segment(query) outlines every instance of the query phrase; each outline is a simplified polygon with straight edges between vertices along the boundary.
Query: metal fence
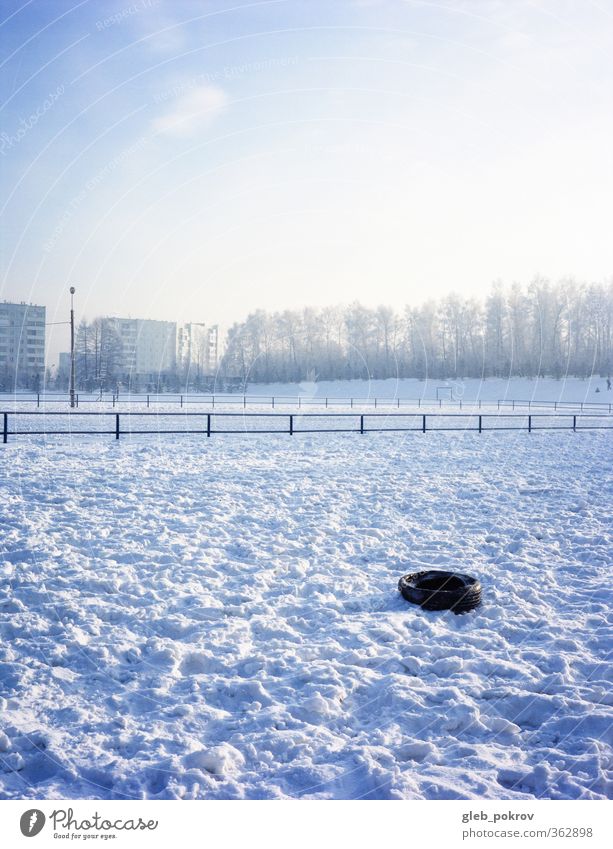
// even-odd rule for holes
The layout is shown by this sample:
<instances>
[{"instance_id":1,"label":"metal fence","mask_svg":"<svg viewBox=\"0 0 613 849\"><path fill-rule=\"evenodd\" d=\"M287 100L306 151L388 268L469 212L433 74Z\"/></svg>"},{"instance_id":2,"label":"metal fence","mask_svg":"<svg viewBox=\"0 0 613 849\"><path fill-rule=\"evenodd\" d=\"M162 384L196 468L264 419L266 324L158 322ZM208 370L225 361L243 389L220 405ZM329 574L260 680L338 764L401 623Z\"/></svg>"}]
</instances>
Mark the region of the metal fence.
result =
<instances>
[{"instance_id":1,"label":"metal fence","mask_svg":"<svg viewBox=\"0 0 613 849\"><path fill-rule=\"evenodd\" d=\"M613 401L580 401L520 399L469 400L459 399L329 397L314 397L279 395L257 395L218 393L213 394L173 393L124 394L120 393L75 393L75 406L106 404L116 407L121 404L151 406L163 404L176 404L181 408L193 405L208 405L213 409L217 406L236 405L245 409L251 406L269 406L273 409L284 406L291 406L300 409L314 406L328 408L356 408L365 407L398 409L402 407L433 408L454 407L460 409L534 409L573 410L613 413ZM69 395L65 393L12 393L3 397L16 403L35 404L37 409L48 404L69 403Z\"/></svg>"},{"instance_id":2,"label":"metal fence","mask_svg":"<svg viewBox=\"0 0 613 849\"><path fill-rule=\"evenodd\" d=\"M461 431L465 432L520 431L567 430L576 432L582 430L613 429L613 415L582 413L424 413L296 413L162 412L5 411L1 413L4 444L10 436L110 435L117 440L122 436L177 434L197 434L208 437L220 434L286 434L290 435L312 433L360 433Z\"/></svg>"}]
</instances>

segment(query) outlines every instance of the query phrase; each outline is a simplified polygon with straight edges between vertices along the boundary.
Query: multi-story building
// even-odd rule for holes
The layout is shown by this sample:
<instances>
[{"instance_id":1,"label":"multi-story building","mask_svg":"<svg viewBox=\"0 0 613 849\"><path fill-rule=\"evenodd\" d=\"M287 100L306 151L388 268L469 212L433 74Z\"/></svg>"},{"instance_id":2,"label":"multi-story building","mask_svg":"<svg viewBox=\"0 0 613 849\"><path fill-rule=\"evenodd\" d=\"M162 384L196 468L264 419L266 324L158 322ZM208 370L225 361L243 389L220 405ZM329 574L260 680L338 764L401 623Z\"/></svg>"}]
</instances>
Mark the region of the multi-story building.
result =
<instances>
[{"instance_id":1,"label":"multi-story building","mask_svg":"<svg viewBox=\"0 0 613 849\"><path fill-rule=\"evenodd\" d=\"M205 385L218 368L218 328L200 323L188 323L178 327L175 322L106 316L96 319L89 324L83 322L78 328L76 350L77 382L82 387L126 385L143 389L149 385L167 387L178 379L188 384Z\"/></svg>"},{"instance_id":2,"label":"multi-story building","mask_svg":"<svg viewBox=\"0 0 613 849\"><path fill-rule=\"evenodd\" d=\"M217 325L209 327L208 340L208 358L209 374L212 374L216 372L218 367L219 347L219 330Z\"/></svg>"},{"instance_id":3,"label":"multi-story building","mask_svg":"<svg viewBox=\"0 0 613 849\"><path fill-rule=\"evenodd\" d=\"M60 386L69 386L71 366L71 356L70 352L60 352L58 355L58 365L56 374L56 378Z\"/></svg>"},{"instance_id":4,"label":"multi-story building","mask_svg":"<svg viewBox=\"0 0 613 849\"><path fill-rule=\"evenodd\" d=\"M45 334L46 312L45 307L24 303L9 303L5 301L0 304L0 383L5 390L13 390L17 388L36 388L42 381L44 376L45 360Z\"/></svg>"},{"instance_id":5,"label":"multi-story building","mask_svg":"<svg viewBox=\"0 0 613 849\"><path fill-rule=\"evenodd\" d=\"M148 375L155 376L175 372L176 366L177 326L175 322L152 320L138 320L136 322L136 373L140 375Z\"/></svg>"},{"instance_id":6,"label":"multi-story building","mask_svg":"<svg viewBox=\"0 0 613 849\"><path fill-rule=\"evenodd\" d=\"M187 380L198 380L203 377L213 375L217 369L218 353L218 326L209 327L203 323L188 323L179 327L177 338L177 360Z\"/></svg>"},{"instance_id":7,"label":"multi-story building","mask_svg":"<svg viewBox=\"0 0 613 849\"><path fill-rule=\"evenodd\" d=\"M120 351L118 367L122 374L132 374L136 373L136 353L138 326L138 320L134 319L117 318L107 319L108 326L114 330L120 341Z\"/></svg>"},{"instance_id":8,"label":"multi-story building","mask_svg":"<svg viewBox=\"0 0 613 849\"><path fill-rule=\"evenodd\" d=\"M177 334L176 323L172 322L143 319L133 319L109 317L103 320L103 337L106 333L106 345L112 356L113 371L122 378L129 379L137 377L155 381L162 375L172 374L176 368L176 342Z\"/></svg>"}]
</instances>

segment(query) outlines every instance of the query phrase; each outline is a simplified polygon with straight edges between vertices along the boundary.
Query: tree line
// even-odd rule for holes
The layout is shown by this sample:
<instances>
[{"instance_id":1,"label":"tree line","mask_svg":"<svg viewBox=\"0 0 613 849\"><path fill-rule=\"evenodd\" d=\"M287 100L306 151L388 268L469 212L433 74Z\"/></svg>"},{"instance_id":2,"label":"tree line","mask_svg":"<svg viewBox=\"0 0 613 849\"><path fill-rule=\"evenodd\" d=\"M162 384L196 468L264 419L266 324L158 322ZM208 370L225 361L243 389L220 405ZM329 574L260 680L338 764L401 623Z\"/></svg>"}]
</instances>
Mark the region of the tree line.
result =
<instances>
[{"instance_id":1,"label":"tree line","mask_svg":"<svg viewBox=\"0 0 613 849\"><path fill-rule=\"evenodd\" d=\"M297 382L308 380L402 378L432 378L572 376L611 375L613 330L613 284L580 284L570 278L553 283L538 277L527 286L494 284L484 299L468 298L455 294L397 311L385 305L370 309L358 303L342 306L271 312L258 310L230 328L220 369L224 378L238 382Z\"/></svg>"}]
</instances>

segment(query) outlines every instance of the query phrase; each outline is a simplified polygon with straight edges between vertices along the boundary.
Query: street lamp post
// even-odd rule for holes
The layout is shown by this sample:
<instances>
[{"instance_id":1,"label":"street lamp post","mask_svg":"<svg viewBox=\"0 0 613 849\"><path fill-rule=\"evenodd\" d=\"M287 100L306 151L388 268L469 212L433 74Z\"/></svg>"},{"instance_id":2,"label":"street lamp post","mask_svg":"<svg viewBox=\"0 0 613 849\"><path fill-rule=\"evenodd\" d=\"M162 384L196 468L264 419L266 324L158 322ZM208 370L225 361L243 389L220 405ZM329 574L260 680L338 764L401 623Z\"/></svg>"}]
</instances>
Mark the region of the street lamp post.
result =
<instances>
[{"instance_id":1,"label":"street lamp post","mask_svg":"<svg viewBox=\"0 0 613 849\"><path fill-rule=\"evenodd\" d=\"M70 407L75 408L75 344L74 321L74 300L75 286L70 286L71 302L70 319L71 333L71 344L70 383Z\"/></svg>"}]
</instances>

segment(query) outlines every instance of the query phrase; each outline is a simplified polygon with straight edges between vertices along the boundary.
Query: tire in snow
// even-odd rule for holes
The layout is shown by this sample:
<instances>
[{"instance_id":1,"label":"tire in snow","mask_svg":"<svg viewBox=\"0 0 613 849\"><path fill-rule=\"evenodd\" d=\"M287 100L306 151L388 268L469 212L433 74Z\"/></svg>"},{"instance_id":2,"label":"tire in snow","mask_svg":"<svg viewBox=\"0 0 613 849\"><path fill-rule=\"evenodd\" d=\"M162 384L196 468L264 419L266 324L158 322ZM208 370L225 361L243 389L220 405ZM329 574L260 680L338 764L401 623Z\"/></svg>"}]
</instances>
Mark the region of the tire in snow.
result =
<instances>
[{"instance_id":1,"label":"tire in snow","mask_svg":"<svg viewBox=\"0 0 613 849\"><path fill-rule=\"evenodd\" d=\"M398 586L400 592L406 600L418 605L427 610L441 610L450 609L456 614L468 612L479 605L481 601L481 585L477 579L469 575L445 571L429 570L405 575L401 577Z\"/></svg>"}]
</instances>

